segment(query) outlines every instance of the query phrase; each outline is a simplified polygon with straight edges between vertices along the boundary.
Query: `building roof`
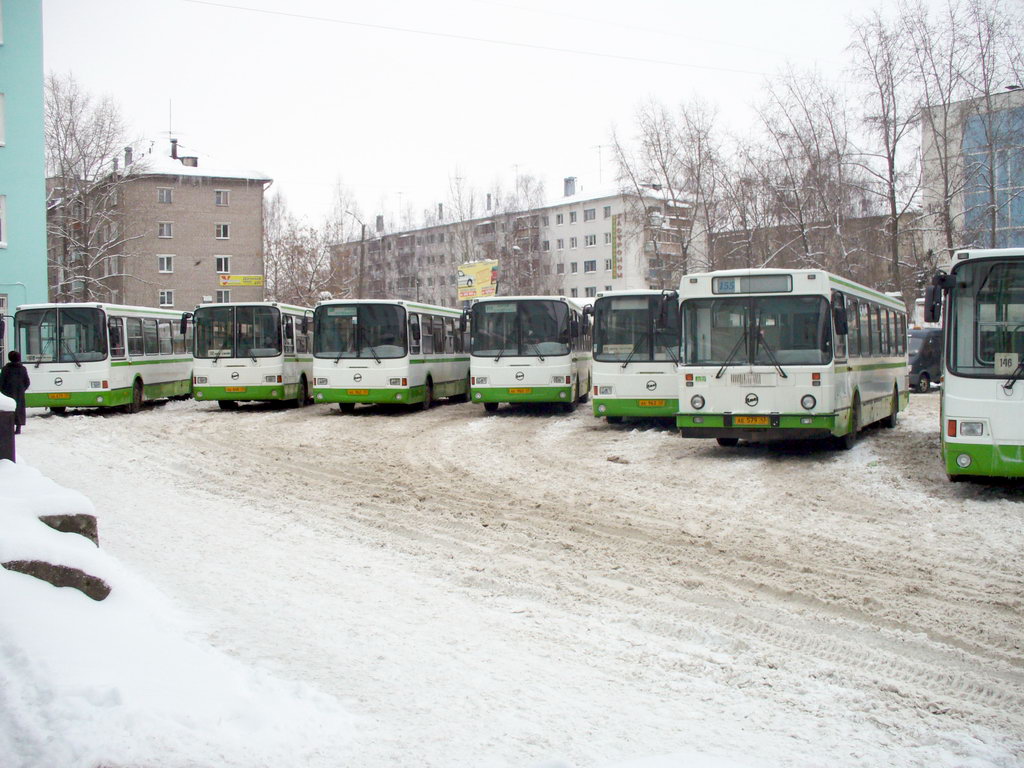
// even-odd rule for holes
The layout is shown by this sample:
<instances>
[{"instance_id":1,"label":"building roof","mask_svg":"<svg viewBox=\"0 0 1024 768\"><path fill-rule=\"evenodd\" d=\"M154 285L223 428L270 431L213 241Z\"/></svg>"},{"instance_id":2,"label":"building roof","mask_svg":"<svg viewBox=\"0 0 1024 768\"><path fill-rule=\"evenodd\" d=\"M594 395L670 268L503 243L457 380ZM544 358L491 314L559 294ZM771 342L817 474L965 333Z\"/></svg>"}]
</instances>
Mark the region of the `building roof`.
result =
<instances>
[{"instance_id":1,"label":"building roof","mask_svg":"<svg viewBox=\"0 0 1024 768\"><path fill-rule=\"evenodd\" d=\"M136 155L131 165L134 173L139 175L193 177L245 180L266 183L273 182L272 178L262 172L254 170L218 168L206 165L200 157L197 167L184 165L181 156L177 159L162 154L152 153Z\"/></svg>"}]
</instances>

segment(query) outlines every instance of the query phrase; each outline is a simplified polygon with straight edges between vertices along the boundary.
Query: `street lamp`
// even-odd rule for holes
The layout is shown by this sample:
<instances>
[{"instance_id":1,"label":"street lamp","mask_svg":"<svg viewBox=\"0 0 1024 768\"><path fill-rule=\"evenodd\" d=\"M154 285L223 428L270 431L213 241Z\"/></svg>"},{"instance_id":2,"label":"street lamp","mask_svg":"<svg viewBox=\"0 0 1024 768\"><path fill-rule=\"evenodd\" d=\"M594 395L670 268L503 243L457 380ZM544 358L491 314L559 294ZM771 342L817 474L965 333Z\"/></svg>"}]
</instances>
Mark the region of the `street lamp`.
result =
<instances>
[{"instance_id":1,"label":"street lamp","mask_svg":"<svg viewBox=\"0 0 1024 768\"><path fill-rule=\"evenodd\" d=\"M367 226L360 218L350 211L344 211L361 225L361 230L357 286L357 299L363 299L364 272L365 252L365 243L367 230Z\"/></svg>"}]
</instances>

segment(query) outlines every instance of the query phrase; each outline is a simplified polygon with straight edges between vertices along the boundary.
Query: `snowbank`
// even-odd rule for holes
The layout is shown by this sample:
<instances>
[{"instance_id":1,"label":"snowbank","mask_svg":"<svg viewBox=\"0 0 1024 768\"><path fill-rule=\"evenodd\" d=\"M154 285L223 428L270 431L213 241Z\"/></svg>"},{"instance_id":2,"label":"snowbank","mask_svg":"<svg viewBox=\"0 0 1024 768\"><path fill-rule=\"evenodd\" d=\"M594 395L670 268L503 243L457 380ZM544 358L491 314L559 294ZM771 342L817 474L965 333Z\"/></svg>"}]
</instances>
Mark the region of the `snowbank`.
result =
<instances>
[{"instance_id":1,"label":"snowbank","mask_svg":"<svg viewBox=\"0 0 1024 768\"><path fill-rule=\"evenodd\" d=\"M15 401L4 394L0 393L0 412L14 412L16 409L16 405Z\"/></svg>"},{"instance_id":2,"label":"snowbank","mask_svg":"<svg viewBox=\"0 0 1024 768\"><path fill-rule=\"evenodd\" d=\"M57 532L36 519L39 514L93 513L92 504L80 494L66 490L25 465L0 460L0 562L33 558L78 568L103 579L114 588L107 600L96 602L74 589L57 588L26 575L0 569L0 753L5 767L54 766L92 768L98 765L223 766L300 765L315 756L338 755L340 763L351 735L351 720L334 699L303 686L280 681L257 669L249 668L202 642L200 633L166 598L80 535Z\"/></svg>"}]
</instances>

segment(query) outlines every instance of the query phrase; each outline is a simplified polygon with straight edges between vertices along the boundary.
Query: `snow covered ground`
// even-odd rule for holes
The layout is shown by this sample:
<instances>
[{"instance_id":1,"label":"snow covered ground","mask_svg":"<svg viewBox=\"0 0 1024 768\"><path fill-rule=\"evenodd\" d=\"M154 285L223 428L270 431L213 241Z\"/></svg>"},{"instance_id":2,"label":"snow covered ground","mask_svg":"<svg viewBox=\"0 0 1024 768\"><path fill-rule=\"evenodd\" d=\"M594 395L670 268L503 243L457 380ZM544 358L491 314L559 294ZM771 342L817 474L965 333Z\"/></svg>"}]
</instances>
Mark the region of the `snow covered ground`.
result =
<instances>
[{"instance_id":1,"label":"snow covered ground","mask_svg":"<svg viewBox=\"0 0 1024 768\"><path fill-rule=\"evenodd\" d=\"M1021 766L1024 758L1024 489L946 481L938 457L937 394L915 396L896 430L874 429L848 454L796 446L723 448L650 425L609 426L588 414L504 409L490 418L473 404L447 405L420 414L366 408L349 417L323 407L282 411L253 404L233 413L185 400L148 408L136 416L80 412L62 419L34 410L17 445L22 465L0 467L0 511L2 537L30 548L66 546L7 523L52 504L96 507L102 550L86 554L78 542L68 557L90 557L116 589L104 603L0 570L0 752L16 766L362 766L693 767L718 766ZM49 482L34 470L89 499L55 487L45 495L24 491Z\"/></svg>"}]
</instances>

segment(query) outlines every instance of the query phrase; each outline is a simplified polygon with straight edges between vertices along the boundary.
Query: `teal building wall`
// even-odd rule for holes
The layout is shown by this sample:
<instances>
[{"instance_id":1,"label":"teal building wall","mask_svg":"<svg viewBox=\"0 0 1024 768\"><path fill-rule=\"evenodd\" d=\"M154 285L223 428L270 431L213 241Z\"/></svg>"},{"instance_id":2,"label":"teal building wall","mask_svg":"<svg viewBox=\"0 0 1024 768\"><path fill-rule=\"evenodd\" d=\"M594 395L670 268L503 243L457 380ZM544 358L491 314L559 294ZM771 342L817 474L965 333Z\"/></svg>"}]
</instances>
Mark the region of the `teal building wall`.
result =
<instances>
[{"instance_id":1,"label":"teal building wall","mask_svg":"<svg viewBox=\"0 0 1024 768\"><path fill-rule=\"evenodd\" d=\"M45 165L44 160L44 85L42 19L42 0L0 0L0 92L3 96L0 136L0 194L5 200L3 243L0 247L0 296L7 296L7 314L21 304L47 301ZM4 347L9 349L10 335L6 335Z\"/></svg>"}]
</instances>

